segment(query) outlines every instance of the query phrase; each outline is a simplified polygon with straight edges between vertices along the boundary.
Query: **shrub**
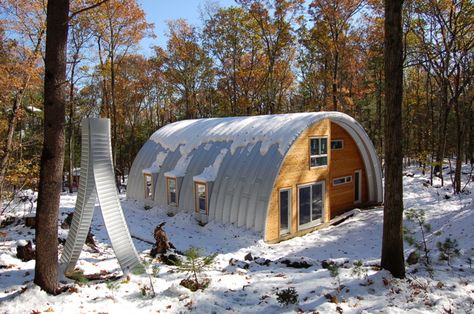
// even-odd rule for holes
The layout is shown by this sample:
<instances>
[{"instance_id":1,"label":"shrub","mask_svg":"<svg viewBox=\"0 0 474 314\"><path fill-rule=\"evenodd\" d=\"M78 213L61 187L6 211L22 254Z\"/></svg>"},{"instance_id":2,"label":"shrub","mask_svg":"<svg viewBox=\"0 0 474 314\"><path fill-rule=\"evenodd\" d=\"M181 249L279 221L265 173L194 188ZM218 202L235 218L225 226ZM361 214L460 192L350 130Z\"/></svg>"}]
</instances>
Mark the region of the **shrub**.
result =
<instances>
[{"instance_id":1,"label":"shrub","mask_svg":"<svg viewBox=\"0 0 474 314\"><path fill-rule=\"evenodd\" d=\"M408 209L405 214L407 220L415 223L419 228L421 235L421 239L419 242L414 236L415 232L405 227L403 229L405 241L410 245L415 247L416 250L420 253L419 256L423 255L425 266L431 269L430 251L432 251L428 248L426 238L426 234L431 231L431 225L425 221L425 212L422 210L412 209Z\"/></svg>"},{"instance_id":2,"label":"shrub","mask_svg":"<svg viewBox=\"0 0 474 314\"><path fill-rule=\"evenodd\" d=\"M278 303L282 305L296 304L298 301L298 294L294 287L289 287L289 288L279 291L276 294Z\"/></svg>"},{"instance_id":3,"label":"shrub","mask_svg":"<svg viewBox=\"0 0 474 314\"><path fill-rule=\"evenodd\" d=\"M448 265L450 265L450 261L454 258L458 257L462 254L461 253L458 247L458 244L456 239L452 239L448 237L449 238L446 238L444 242L437 242L437 247L440 252L439 259L443 261L447 261Z\"/></svg>"},{"instance_id":4,"label":"shrub","mask_svg":"<svg viewBox=\"0 0 474 314\"><path fill-rule=\"evenodd\" d=\"M205 279L200 280L197 274L200 274L206 269L211 266L217 254L213 254L208 256L201 256L201 250L196 247L190 247L184 254L184 258L175 262L176 267L177 266L178 270L189 274L188 278L182 281L181 284L186 287L192 291L195 291L199 289L205 289L210 281Z\"/></svg>"}]
</instances>

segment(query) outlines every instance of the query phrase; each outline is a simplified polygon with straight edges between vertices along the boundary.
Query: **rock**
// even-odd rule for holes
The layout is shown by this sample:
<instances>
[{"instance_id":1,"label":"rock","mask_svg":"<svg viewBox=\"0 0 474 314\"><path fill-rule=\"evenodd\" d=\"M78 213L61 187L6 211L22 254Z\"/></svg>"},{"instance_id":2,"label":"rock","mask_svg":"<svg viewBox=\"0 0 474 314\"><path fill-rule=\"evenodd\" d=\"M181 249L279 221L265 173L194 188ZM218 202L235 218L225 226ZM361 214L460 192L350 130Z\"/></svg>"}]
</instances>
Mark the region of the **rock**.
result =
<instances>
[{"instance_id":1,"label":"rock","mask_svg":"<svg viewBox=\"0 0 474 314\"><path fill-rule=\"evenodd\" d=\"M35 259L35 251L32 246L32 242L30 241L28 241L25 245L21 245L24 243L22 243L17 246L17 252L16 256L24 262L26 262L30 260Z\"/></svg>"},{"instance_id":2,"label":"rock","mask_svg":"<svg viewBox=\"0 0 474 314\"><path fill-rule=\"evenodd\" d=\"M173 254L161 254L160 256L160 260L165 264L171 266L176 266L180 261L180 260L177 255ZM152 254L150 251L150 255ZM153 252L153 249L152 250ZM156 257L156 254L155 255Z\"/></svg>"},{"instance_id":3,"label":"rock","mask_svg":"<svg viewBox=\"0 0 474 314\"><path fill-rule=\"evenodd\" d=\"M419 259L419 255L416 251L412 251L408 256L406 260L407 264L409 265L413 265L418 263Z\"/></svg>"},{"instance_id":4,"label":"rock","mask_svg":"<svg viewBox=\"0 0 474 314\"><path fill-rule=\"evenodd\" d=\"M280 261L281 263L286 265L287 267L298 268L308 268L312 266L313 265L305 260L298 261L286 259L284 259Z\"/></svg>"},{"instance_id":5,"label":"rock","mask_svg":"<svg viewBox=\"0 0 474 314\"><path fill-rule=\"evenodd\" d=\"M321 263L321 267L328 270L329 266L334 265L341 267L342 267L350 262L349 259L345 258L336 258L338 259L333 259L323 260Z\"/></svg>"},{"instance_id":6,"label":"rock","mask_svg":"<svg viewBox=\"0 0 474 314\"><path fill-rule=\"evenodd\" d=\"M254 260L256 264L263 266L269 266L272 261L268 259L262 258L258 258Z\"/></svg>"},{"instance_id":7,"label":"rock","mask_svg":"<svg viewBox=\"0 0 474 314\"><path fill-rule=\"evenodd\" d=\"M249 253L245 255L244 260L249 261L251 261L255 259L253 258L251 253L249 251Z\"/></svg>"}]
</instances>

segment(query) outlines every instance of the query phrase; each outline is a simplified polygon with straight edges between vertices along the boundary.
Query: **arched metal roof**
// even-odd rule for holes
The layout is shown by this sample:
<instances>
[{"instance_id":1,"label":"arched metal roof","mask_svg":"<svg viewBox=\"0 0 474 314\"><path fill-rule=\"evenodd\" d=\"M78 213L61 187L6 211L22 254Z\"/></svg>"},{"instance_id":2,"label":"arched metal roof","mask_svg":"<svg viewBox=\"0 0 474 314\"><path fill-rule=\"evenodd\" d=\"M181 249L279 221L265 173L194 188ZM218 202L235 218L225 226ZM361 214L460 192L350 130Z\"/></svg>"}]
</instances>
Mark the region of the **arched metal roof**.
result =
<instances>
[{"instance_id":1,"label":"arched metal roof","mask_svg":"<svg viewBox=\"0 0 474 314\"><path fill-rule=\"evenodd\" d=\"M195 120L185 120L167 125L155 132L138 153L130 171L128 180L127 195L128 199L144 200L144 187L143 170L155 173L154 204L164 209L168 209L165 176L175 176L181 178L178 183L179 191L179 210L194 210L194 200L193 183L194 179L203 178L211 182L209 186L209 218L224 223L232 223L259 231L264 231L268 204L274 183L284 157L295 140L305 129L324 119L328 119L344 128L354 139L361 153L365 165L367 176L369 201L382 202L382 179L379 161L372 143L360 124L348 115L337 112L317 112L241 117L201 119Z\"/></svg>"}]
</instances>

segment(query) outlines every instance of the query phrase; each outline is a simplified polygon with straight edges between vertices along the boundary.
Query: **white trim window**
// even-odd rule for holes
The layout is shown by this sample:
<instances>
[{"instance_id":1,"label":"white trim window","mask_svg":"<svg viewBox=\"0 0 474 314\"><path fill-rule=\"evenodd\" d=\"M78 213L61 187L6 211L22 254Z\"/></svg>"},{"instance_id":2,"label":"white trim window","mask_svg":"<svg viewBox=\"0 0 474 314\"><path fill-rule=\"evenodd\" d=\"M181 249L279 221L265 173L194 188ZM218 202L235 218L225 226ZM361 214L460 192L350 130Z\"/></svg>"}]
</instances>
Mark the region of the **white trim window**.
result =
<instances>
[{"instance_id":1,"label":"white trim window","mask_svg":"<svg viewBox=\"0 0 474 314\"><path fill-rule=\"evenodd\" d=\"M208 187L207 183L198 182L194 182L195 212L198 213L208 215Z\"/></svg>"},{"instance_id":2,"label":"white trim window","mask_svg":"<svg viewBox=\"0 0 474 314\"><path fill-rule=\"evenodd\" d=\"M310 168L320 167L323 166L327 166L328 162L328 150L327 143L328 141L326 137L315 137L310 139L309 143L310 159Z\"/></svg>"},{"instance_id":3,"label":"white trim window","mask_svg":"<svg viewBox=\"0 0 474 314\"><path fill-rule=\"evenodd\" d=\"M337 186L345 184L352 182L352 176L347 176L343 177L335 178L333 180L333 186Z\"/></svg>"},{"instance_id":4,"label":"white trim window","mask_svg":"<svg viewBox=\"0 0 474 314\"><path fill-rule=\"evenodd\" d=\"M153 178L151 173L143 173L144 177L144 193L145 199L153 200L153 182L152 178Z\"/></svg>"},{"instance_id":5,"label":"white trim window","mask_svg":"<svg viewBox=\"0 0 474 314\"><path fill-rule=\"evenodd\" d=\"M313 183L298 186L298 224L300 230L312 227L319 224L324 222L324 202L325 190L324 181Z\"/></svg>"},{"instance_id":6,"label":"white trim window","mask_svg":"<svg viewBox=\"0 0 474 314\"><path fill-rule=\"evenodd\" d=\"M340 150L344 148L344 140L342 139L333 139L335 140L331 140L331 150Z\"/></svg>"},{"instance_id":7,"label":"white trim window","mask_svg":"<svg viewBox=\"0 0 474 314\"><path fill-rule=\"evenodd\" d=\"M176 178L168 177L166 177L167 185L167 199L168 205L178 207L178 197L177 180Z\"/></svg>"}]
</instances>

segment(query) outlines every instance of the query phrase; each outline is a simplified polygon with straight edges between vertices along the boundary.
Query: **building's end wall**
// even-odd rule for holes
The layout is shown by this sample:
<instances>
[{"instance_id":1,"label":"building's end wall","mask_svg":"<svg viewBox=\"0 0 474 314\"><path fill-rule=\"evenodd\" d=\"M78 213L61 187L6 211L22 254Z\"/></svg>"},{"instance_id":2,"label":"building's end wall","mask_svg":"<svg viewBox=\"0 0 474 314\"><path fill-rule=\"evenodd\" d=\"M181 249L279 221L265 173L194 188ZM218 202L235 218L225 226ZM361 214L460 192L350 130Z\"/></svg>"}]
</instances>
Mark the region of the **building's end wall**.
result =
<instances>
[{"instance_id":1,"label":"building's end wall","mask_svg":"<svg viewBox=\"0 0 474 314\"><path fill-rule=\"evenodd\" d=\"M367 202L367 182L363 159L355 142L347 131L327 118L316 123L304 131L296 140L287 153L275 182L269 204L266 224L265 241L270 242L276 242L282 239L302 234L313 229L298 230L298 186L303 184L324 181L324 222L328 222L332 218L360 205L354 203L354 174L355 170L361 170L362 187L361 204ZM328 166L310 169L309 162L309 137L327 136L328 140ZM280 235L279 190L286 188L291 188L291 227L290 232L284 235ZM352 176L352 182L337 186L333 186L333 179L345 176ZM342 150L331 150L330 142L334 139L341 139L345 142Z\"/></svg>"},{"instance_id":2,"label":"building's end wall","mask_svg":"<svg viewBox=\"0 0 474 314\"><path fill-rule=\"evenodd\" d=\"M330 219L360 205L354 203L355 183L354 179L356 170L361 170L362 187L361 200L362 204L367 202L367 182L363 159L355 142L348 132L335 123L331 122L331 140L341 139L345 142L342 150L332 150L330 160L330 179L329 183L331 192L329 196L331 207ZM338 186L333 186L333 179L345 176L352 176L352 181Z\"/></svg>"}]
</instances>

